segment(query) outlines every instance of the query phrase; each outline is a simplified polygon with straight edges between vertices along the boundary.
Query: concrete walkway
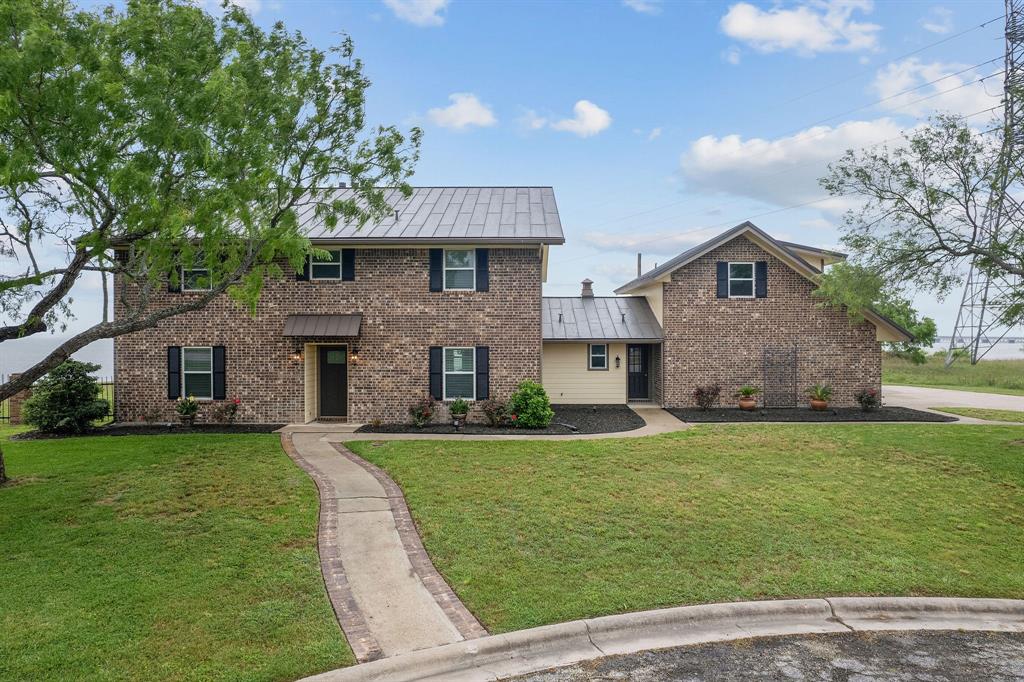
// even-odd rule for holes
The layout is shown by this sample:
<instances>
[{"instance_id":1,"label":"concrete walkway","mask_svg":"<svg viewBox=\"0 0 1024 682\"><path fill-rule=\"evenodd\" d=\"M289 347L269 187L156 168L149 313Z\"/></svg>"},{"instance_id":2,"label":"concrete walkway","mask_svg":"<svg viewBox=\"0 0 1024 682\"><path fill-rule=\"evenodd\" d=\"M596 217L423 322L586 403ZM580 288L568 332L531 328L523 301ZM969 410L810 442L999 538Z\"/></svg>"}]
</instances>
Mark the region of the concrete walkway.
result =
<instances>
[{"instance_id":1,"label":"concrete walkway","mask_svg":"<svg viewBox=\"0 0 1024 682\"><path fill-rule=\"evenodd\" d=\"M886 405L898 406L942 414L950 414L931 409L939 407L960 407L1024 411L1024 396L1018 396L913 386L883 385L883 400ZM960 423L989 424L1004 424L1009 423L953 415L958 417Z\"/></svg>"},{"instance_id":2,"label":"concrete walkway","mask_svg":"<svg viewBox=\"0 0 1024 682\"><path fill-rule=\"evenodd\" d=\"M324 579L335 613L358 661L363 662L487 635L486 631L465 608L436 571L422 547L400 489L380 471L342 448L337 448L324 440L324 433L282 433L283 448L318 484L321 502L318 547Z\"/></svg>"}]
</instances>

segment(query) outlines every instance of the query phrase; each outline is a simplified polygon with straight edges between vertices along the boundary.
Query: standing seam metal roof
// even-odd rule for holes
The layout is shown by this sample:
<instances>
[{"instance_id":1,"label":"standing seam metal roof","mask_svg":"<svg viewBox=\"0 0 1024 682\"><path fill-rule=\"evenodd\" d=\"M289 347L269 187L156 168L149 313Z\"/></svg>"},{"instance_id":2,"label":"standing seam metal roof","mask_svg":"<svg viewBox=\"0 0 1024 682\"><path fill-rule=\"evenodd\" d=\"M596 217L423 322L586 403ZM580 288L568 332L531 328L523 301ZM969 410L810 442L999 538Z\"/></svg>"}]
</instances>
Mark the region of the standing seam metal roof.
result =
<instances>
[{"instance_id":1,"label":"standing seam metal roof","mask_svg":"<svg viewBox=\"0 0 1024 682\"><path fill-rule=\"evenodd\" d=\"M662 329L645 297L543 297L542 302L542 338L546 341L605 341L622 340L655 342L662 340Z\"/></svg>"},{"instance_id":2,"label":"standing seam metal roof","mask_svg":"<svg viewBox=\"0 0 1024 682\"><path fill-rule=\"evenodd\" d=\"M409 242L423 241L456 243L463 242L502 242L558 244L565 242L552 187L415 187L407 199L398 188L384 190L387 203L397 212L375 223L370 222L360 228L355 224L341 224L331 230L316 215L314 205L299 206L298 221L300 226L311 240L324 242L337 241L357 241L366 243ZM355 196L353 188L334 189L328 199L350 199Z\"/></svg>"}]
</instances>

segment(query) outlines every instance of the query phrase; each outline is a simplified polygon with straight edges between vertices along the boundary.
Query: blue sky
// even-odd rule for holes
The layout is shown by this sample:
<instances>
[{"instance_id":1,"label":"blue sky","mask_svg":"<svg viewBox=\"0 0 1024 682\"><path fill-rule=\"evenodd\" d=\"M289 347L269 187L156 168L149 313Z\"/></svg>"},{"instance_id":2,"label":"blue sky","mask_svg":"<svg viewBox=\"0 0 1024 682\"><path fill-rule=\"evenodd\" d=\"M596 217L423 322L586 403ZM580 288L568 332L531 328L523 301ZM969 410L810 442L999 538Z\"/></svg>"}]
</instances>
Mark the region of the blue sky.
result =
<instances>
[{"instance_id":1,"label":"blue sky","mask_svg":"<svg viewBox=\"0 0 1024 682\"><path fill-rule=\"evenodd\" d=\"M423 127L425 136L414 185L552 185L555 191L568 243L553 249L546 295L573 295L584 277L594 279L596 293L607 295L635 274L637 251L643 252L645 269L747 218L780 238L831 248L839 243L838 227L844 204L826 197L815 182L830 161L847 149L892 139L939 109L971 114L999 104L1000 76L974 82L1001 70L1002 20L969 30L1004 13L1002 2L823 0L796 2L660 2L653 0L586 2L487 2L464 0L247 0L243 3L264 26L280 20L326 49L344 33L351 35L371 81L368 110L371 122ZM76 291L74 331L99 317L98 285L87 282ZM938 302L929 294L916 297L919 309L937 320L941 334L951 332L959 298ZM992 113L970 119L984 127Z\"/></svg>"}]
</instances>

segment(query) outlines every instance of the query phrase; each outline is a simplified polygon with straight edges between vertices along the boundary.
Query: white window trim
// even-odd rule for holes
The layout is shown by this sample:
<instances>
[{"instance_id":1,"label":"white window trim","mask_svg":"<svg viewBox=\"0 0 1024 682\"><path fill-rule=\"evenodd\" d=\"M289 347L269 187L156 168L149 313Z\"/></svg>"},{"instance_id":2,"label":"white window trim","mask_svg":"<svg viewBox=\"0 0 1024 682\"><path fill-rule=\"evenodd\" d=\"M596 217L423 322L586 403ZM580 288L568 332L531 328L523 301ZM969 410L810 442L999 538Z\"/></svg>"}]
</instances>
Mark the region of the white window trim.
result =
<instances>
[{"instance_id":1,"label":"white window trim","mask_svg":"<svg viewBox=\"0 0 1024 682\"><path fill-rule=\"evenodd\" d=\"M476 279L477 275L476 268L476 248L471 249L444 249L442 257L442 282L444 291L476 291ZM466 288L455 288L447 286L447 273L449 270L454 271L461 271L470 270L473 274L473 282L471 286ZM469 267L465 267L451 268L447 266L447 252L454 251L462 252L467 251L471 253L471 263Z\"/></svg>"},{"instance_id":2,"label":"white window trim","mask_svg":"<svg viewBox=\"0 0 1024 682\"><path fill-rule=\"evenodd\" d=\"M180 284L182 292L207 292L213 290L212 281L210 278L210 273L208 268L199 268L195 267L191 268L185 268L182 266L180 270ZM187 286L187 279L185 275L186 272L194 273L199 272L205 273L208 283L207 287L197 288L191 288Z\"/></svg>"},{"instance_id":3,"label":"white window trim","mask_svg":"<svg viewBox=\"0 0 1024 682\"><path fill-rule=\"evenodd\" d=\"M755 298L756 292L756 266L754 262L729 262L727 266L728 270L728 284L729 298L748 299ZM751 278L735 278L731 276L731 269L733 265L751 265ZM742 282L750 281L751 285L751 295L732 294L732 285L733 281Z\"/></svg>"},{"instance_id":4,"label":"white window trim","mask_svg":"<svg viewBox=\"0 0 1024 682\"><path fill-rule=\"evenodd\" d=\"M338 252L338 259L337 263L330 261L316 261L313 254L309 254L310 276L310 281L340 281L342 278L342 249L323 249L331 253ZM314 275L314 265L337 265L338 271L337 277L318 277Z\"/></svg>"},{"instance_id":5,"label":"white window trim","mask_svg":"<svg viewBox=\"0 0 1024 682\"><path fill-rule=\"evenodd\" d=\"M588 370L599 371L605 371L609 369L609 345L605 343L600 344L588 344ZM605 367L597 367L593 365L593 359L595 355L593 351L595 346L602 346L604 350L603 356L605 360ZM596 355L600 356L603 354L598 354Z\"/></svg>"},{"instance_id":6,"label":"white window trim","mask_svg":"<svg viewBox=\"0 0 1024 682\"><path fill-rule=\"evenodd\" d=\"M185 388L186 384L185 379L187 374L209 374L210 380L210 397L192 396L198 401L212 401L214 388L214 374L213 347L209 346L182 346L181 351L180 365L181 367L181 396L187 398L189 395ZM193 370L189 371L185 369L185 354L186 350L208 350L210 357L210 368L209 372L197 371Z\"/></svg>"},{"instance_id":7,"label":"white window trim","mask_svg":"<svg viewBox=\"0 0 1024 682\"><path fill-rule=\"evenodd\" d=\"M464 397L461 399L471 402L476 400L476 347L442 347L442 402L453 402L460 398L447 398L447 378L449 374L470 375L474 378L471 382L472 392L472 397ZM473 359L473 369L470 371L456 371L448 372L446 369L446 359L448 350L469 350Z\"/></svg>"}]
</instances>

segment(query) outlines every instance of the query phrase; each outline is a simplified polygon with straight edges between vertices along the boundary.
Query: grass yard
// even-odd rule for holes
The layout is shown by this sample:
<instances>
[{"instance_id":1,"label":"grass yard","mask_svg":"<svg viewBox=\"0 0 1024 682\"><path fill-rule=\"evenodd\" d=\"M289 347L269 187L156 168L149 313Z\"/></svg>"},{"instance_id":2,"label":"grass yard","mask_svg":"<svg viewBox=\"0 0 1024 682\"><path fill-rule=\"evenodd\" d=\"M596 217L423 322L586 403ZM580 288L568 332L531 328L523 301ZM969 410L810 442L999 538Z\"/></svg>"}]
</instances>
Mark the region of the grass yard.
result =
<instances>
[{"instance_id":1,"label":"grass yard","mask_svg":"<svg viewBox=\"0 0 1024 682\"><path fill-rule=\"evenodd\" d=\"M13 483L0 490L0 679L193 680L289 680L355 662L336 623L319 571L316 548L317 492L311 480L286 457L275 435L206 435L98 437L2 443Z\"/></svg>"},{"instance_id":2,"label":"grass yard","mask_svg":"<svg viewBox=\"0 0 1024 682\"><path fill-rule=\"evenodd\" d=\"M931 409L962 416L995 421L999 421L1019 423L1024 423L1024 411L977 408L957 407L935 407Z\"/></svg>"},{"instance_id":3,"label":"grass yard","mask_svg":"<svg viewBox=\"0 0 1024 682\"><path fill-rule=\"evenodd\" d=\"M685 604L751 599L830 595L960 595L1024 598L1024 441L1020 427L951 425L708 425L669 435L638 439L544 442L411 441L349 444L353 450L386 469L403 488L432 560L466 604L492 631L501 632L589 616Z\"/></svg>"},{"instance_id":4,"label":"grass yard","mask_svg":"<svg viewBox=\"0 0 1024 682\"><path fill-rule=\"evenodd\" d=\"M921 386L1013 395L1024 395L1024 360L983 360L974 366L964 359L957 360L949 369L944 366L944 358L929 357L926 364L916 365L900 358L883 355L883 365L882 380L884 384Z\"/></svg>"}]
</instances>

